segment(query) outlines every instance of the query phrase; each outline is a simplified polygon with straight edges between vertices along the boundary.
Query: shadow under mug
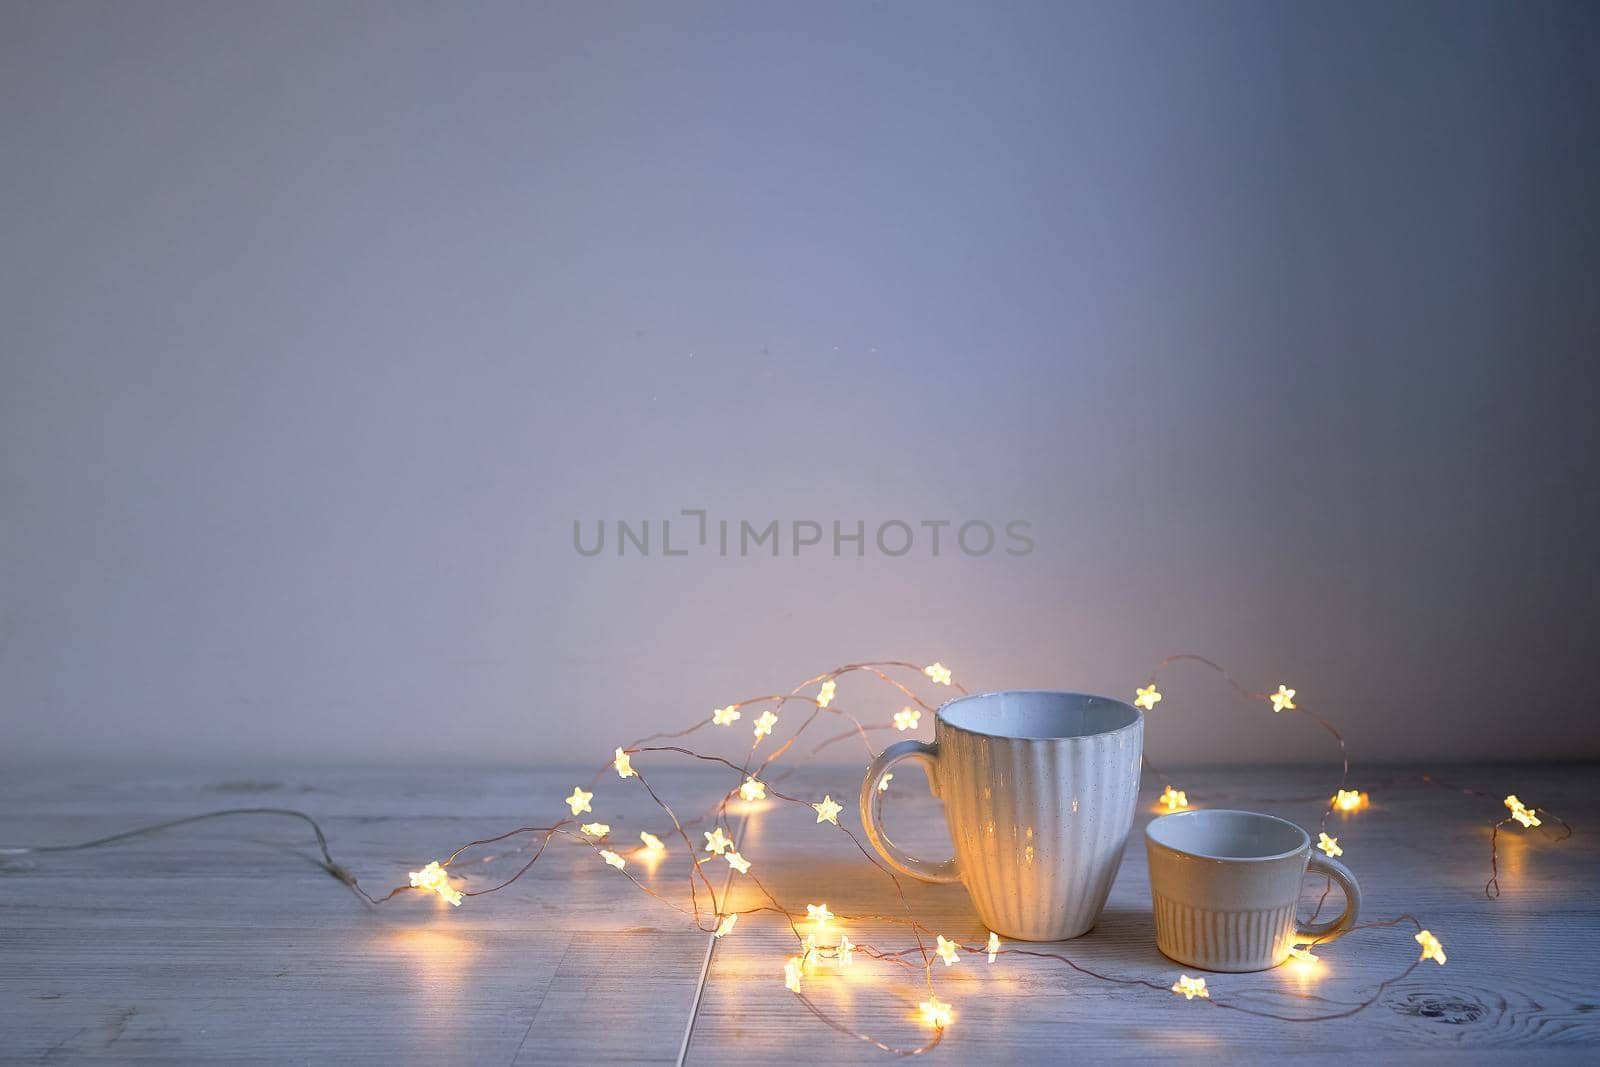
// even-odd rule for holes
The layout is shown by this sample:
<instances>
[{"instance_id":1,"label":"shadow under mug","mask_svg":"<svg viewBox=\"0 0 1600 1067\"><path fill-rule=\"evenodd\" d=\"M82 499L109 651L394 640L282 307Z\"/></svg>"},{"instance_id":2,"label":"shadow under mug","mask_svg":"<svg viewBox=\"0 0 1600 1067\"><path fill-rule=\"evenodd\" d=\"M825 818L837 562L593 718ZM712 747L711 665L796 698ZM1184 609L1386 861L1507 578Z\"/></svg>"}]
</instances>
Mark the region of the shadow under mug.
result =
<instances>
[{"instance_id":1,"label":"shadow under mug","mask_svg":"<svg viewBox=\"0 0 1600 1067\"><path fill-rule=\"evenodd\" d=\"M1158 948L1172 960L1200 969L1227 972L1267 970L1285 961L1295 943L1327 942L1343 934L1355 923L1362 898L1354 875L1340 862L1313 852L1309 835L1298 825L1269 815L1243 811L1202 809L1165 815L1150 822L1145 833ZM1299 923L1296 915L1303 879L1308 870L1328 875L1341 886L1345 899L1343 915L1315 925Z\"/></svg>"},{"instance_id":2,"label":"shadow under mug","mask_svg":"<svg viewBox=\"0 0 1600 1067\"><path fill-rule=\"evenodd\" d=\"M1122 701L1090 694L1044 691L1007 691L964 696L945 703L935 714L935 742L901 741L886 748L870 766L861 785L860 810L866 834L877 852L896 870L926 882L963 882L985 926L1006 938L1029 941L1052 941L1080 936L1097 922L1116 874L1133 820L1141 768L1143 717L1140 710ZM883 775L906 758L922 763L934 795L942 799L955 857L937 863L910 856L882 831L876 809Z\"/></svg>"}]
</instances>

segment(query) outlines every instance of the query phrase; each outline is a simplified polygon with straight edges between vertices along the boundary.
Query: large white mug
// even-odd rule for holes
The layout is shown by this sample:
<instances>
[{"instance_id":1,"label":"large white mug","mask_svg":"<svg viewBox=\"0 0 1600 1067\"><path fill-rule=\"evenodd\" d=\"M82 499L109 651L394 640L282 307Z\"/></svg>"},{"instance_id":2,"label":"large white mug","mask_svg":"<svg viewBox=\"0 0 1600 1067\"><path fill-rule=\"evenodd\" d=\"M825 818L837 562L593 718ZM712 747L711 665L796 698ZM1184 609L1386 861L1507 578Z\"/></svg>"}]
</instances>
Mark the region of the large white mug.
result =
<instances>
[{"instance_id":1,"label":"large white mug","mask_svg":"<svg viewBox=\"0 0 1600 1067\"><path fill-rule=\"evenodd\" d=\"M1152 821L1145 831L1158 949L1173 960L1201 969L1230 972L1263 970L1283 963L1296 943L1323 943L1344 934L1356 921L1362 896L1354 875L1338 860L1313 853L1310 836L1299 826L1271 815L1233 810L1198 810L1167 815ZM1337 881L1346 899L1342 915L1319 924L1299 924L1296 911L1307 869Z\"/></svg>"},{"instance_id":2,"label":"large white mug","mask_svg":"<svg viewBox=\"0 0 1600 1067\"><path fill-rule=\"evenodd\" d=\"M1143 717L1139 709L1116 699L1079 693L1040 691L1005 691L964 696L945 703L936 714L934 743L907 740L889 746L871 763L863 782L859 806L867 836L880 855L896 870L924 881L964 883L986 927L1016 941L1050 941L1078 937L1093 927L1103 909L1134 818L1141 768ZM922 762L934 795L942 799L955 857L933 863L904 853L881 829L875 807L883 774L906 758Z\"/></svg>"}]
</instances>

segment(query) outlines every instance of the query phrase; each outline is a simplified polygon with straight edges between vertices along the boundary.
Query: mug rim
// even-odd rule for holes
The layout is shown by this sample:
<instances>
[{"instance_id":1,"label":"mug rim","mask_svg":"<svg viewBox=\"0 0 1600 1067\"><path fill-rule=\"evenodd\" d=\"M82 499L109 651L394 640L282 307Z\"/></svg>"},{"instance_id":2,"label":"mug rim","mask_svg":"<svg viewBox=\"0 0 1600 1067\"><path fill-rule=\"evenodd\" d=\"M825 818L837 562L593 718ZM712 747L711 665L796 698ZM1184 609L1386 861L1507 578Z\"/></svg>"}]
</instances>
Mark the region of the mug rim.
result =
<instances>
[{"instance_id":1,"label":"mug rim","mask_svg":"<svg viewBox=\"0 0 1600 1067\"><path fill-rule=\"evenodd\" d=\"M1237 809L1212 809L1206 808L1160 815L1145 826L1146 843L1175 854L1218 863L1265 863L1281 861L1296 856L1309 849L1311 842L1308 832L1296 823L1274 815ZM1289 827L1299 835L1300 843L1288 851L1262 856L1221 856L1179 847L1157 839L1153 833L1158 825L1170 820L1185 820L1223 814L1248 816L1253 819L1272 821Z\"/></svg>"},{"instance_id":2,"label":"mug rim","mask_svg":"<svg viewBox=\"0 0 1600 1067\"><path fill-rule=\"evenodd\" d=\"M935 712L936 723L946 728L981 737L1002 740L1072 743L1107 738L1141 727L1144 719L1144 712L1137 706L1116 698L1088 692L1040 689L1005 689L963 694L953 697L939 705ZM956 704L993 698L1018 695L1064 697L1103 701L1119 706L1132 714L1132 720L1111 730L1069 736L998 733L977 729L952 722L947 718L946 711Z\"/></svg>"}]
</instances>

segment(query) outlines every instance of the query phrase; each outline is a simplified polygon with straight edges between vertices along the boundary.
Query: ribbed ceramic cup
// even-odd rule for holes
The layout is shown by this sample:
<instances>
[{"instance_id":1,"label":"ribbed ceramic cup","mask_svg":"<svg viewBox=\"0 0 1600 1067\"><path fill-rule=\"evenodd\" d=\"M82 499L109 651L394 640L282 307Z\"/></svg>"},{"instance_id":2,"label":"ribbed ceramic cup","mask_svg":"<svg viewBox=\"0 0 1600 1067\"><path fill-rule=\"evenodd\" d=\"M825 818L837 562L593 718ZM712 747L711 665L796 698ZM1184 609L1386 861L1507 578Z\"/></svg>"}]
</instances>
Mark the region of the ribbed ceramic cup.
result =
<instances>
[{"instance_id":1,"label":"ribbed ceramic cup","mask_svg":"<svg viewBox=\"0 0 1600 1067\"><path fill-rule=\"evenodd\" d=\"M1200 969L1228 972L1260 971L1283 963L1296 943L1325 942L1344 934L1357 919L1361 895L1356 879L1342 863L1313 852L1309 835L1296 824L1265 814L1227 810L1197 810L1166 815L1152 821L1145 832L1158 947L1172 960ZM1318 924L1298 924L1295 911L1307 869L1330 876L1342 887L1346 906L1339 918Z\"/></svg>"},{"instance_id":2,"label":"ribbed ceramic cup","mask_svg":"<svg viewBox=\"0 0 1600 1067\"><path fill-rule=\"evenodd\" d=\"M964 883L985 926L1006 938L1049 942L1080 936L1097 922L1117 870L1134 815L1141 767L1143 716L1135 706L1110 698L1069 692L1007 691L966 696L947 702L936 713L934 742L904 741L889 746L872 764L863 780L860 808L866 833L881 856L898 871L925 881ZM934 795L942 798L955 857L940 863L905 854L880 828L876 811L881 777L906 758L922 762Z\"/></svg>"}]
</instances>

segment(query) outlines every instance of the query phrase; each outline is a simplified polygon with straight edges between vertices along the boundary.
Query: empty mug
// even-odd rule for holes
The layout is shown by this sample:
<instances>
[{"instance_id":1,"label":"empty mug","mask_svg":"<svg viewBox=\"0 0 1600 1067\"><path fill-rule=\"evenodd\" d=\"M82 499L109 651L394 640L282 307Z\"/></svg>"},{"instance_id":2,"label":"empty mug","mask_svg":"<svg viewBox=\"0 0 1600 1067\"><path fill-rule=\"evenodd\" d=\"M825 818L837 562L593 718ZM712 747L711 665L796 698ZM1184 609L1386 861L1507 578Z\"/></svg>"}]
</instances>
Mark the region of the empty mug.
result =
<instances>
[{"instance_id":1,"label":"empty mug","mask_svg":"<svg viewBox=\"0 0 1600 1067\"><path fill-rule=\"evenodd\" d=\"M1051 941L1081 936L1097 922L1118 868L1134 815L1141 769L1143 715L1136 707L1112 698L1070 692L1006 691L965 696L946 702L935 714L935 742L902 741L888 747L872 762L863 782L859 806L867 836L880 855L896 870L926 882L963 882L987 928L1007 938L1030 941ZM954 858L935 863L906 854L881 829L875 808L883 775L907 758L922 762L934 795L943 800Z\"/></svg>"},{"instance_id":2,"label":"empty mug","mask_svg":"<svg viewBox=\"0 0 1600 1067\"><path fill-rule=\"evenodd\" d=\"M1355 923L1360 908L1360 887L1351 872L1336 860L1313 852L1309 835L1296 824L1269 815L1233 810L1200 810L1170 814L1153 820L1145 830L1158 948L1176 962L1207 970L1233 972L1264 970L1284 962L1295 943L1325 942L1341 935ZM1345 909L1338 918L1318 924L1300 924L1295 916L1303 879L1307 870L1328 875L1343 888Z\"/></svg>"}]
</instances>

